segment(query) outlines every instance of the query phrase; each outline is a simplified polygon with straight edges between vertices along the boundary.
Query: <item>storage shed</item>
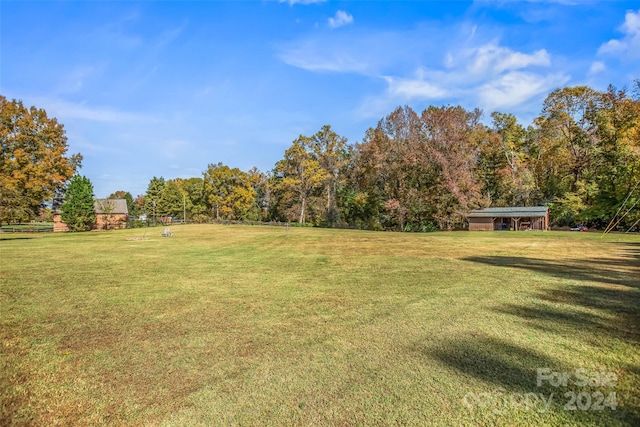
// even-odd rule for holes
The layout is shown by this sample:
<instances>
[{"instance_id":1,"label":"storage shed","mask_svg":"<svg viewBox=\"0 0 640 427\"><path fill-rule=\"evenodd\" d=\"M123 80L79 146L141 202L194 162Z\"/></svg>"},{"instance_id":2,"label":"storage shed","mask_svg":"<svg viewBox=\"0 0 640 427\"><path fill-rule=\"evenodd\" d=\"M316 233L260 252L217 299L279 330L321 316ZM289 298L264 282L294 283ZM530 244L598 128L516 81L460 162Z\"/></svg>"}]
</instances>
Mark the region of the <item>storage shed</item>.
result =
<instances>
[{"instance_id":1,"label":"storage shed","mask_svg":"<svg viewBox=\"0 0 640 427\"><path fill-rule=\"evenodd\" d=\"M549 227L549 208L545 206L537 206L533 207L494 207L474 210L468 214L469 228L470 231L486 231L509 230L547 230Z\"/></svg>"}]
</instances>

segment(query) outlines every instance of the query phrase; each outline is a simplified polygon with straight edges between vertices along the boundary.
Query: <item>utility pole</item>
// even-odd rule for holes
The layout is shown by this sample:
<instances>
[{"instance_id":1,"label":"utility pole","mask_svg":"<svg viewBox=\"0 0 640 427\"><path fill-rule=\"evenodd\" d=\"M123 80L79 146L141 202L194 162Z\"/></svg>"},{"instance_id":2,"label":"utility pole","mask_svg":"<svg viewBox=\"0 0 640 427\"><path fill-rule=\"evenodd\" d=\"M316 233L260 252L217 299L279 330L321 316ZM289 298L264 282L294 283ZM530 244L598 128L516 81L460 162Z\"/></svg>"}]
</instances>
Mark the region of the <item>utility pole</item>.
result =
<instances>
[{"instance_id":1,"label":"utility pole","mask_svg":"<svg viewBox=\"0 0 640 427\"><path fill-rule=\"evenodd\" d=\"M186 224L186 194L183 194L183 224Z\"/></svg>"}]
</instances>

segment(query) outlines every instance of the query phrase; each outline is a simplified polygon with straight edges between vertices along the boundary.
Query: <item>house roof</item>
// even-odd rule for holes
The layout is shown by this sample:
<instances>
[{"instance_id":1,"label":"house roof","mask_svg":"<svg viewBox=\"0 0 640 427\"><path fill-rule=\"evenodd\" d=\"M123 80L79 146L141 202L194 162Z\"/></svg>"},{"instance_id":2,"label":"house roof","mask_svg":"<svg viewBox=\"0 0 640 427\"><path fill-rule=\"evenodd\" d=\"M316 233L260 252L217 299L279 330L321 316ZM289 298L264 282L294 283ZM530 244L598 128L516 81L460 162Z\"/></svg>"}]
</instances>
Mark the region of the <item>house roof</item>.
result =
<instances>
[{"instance_id":1,"label":"house roof","mask_svg":"<svg viewBox=\"0 0 640 427\"><path fill-rule=\"evenodd\" d=\"M96 199L94 202L94 210L96 214L128 214L127 204L125 199Z\"/></svg>"},{"instance_id":2,"label":"house roof","mask_svg":"<svg viewBox=\"0 0 640 427\"><path fill-rule=\"evenodd\" d=\"M476 209L469 213L468 217L472 218L487 217L543 217L547 215L549 208L545 206L536 206L532 207L496 207L480 209Z\"/></svg>"}]
</instances>

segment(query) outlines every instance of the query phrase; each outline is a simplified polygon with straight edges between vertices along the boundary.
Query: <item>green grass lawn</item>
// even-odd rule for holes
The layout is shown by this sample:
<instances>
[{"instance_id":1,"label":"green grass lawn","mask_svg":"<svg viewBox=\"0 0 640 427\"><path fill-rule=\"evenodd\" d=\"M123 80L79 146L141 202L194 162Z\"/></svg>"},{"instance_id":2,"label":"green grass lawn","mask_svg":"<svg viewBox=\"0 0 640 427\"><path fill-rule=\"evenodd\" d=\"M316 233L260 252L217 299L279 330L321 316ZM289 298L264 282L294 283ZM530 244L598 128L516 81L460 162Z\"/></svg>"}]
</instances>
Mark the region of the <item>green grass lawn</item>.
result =
<instances>
[{"instance_id":1,"label":"green grass lawn","mask_svg":"<svg viewBox=\"0 0 640 427\"><path fill-rule=\"evenodd\" d=\"M161 238L162 228L71 234L0 234L0 425L251 425L351 426L358 425L639 425L640 417L640 236L584 233L529 232L412 234L292 228L288 236L283 228L211 225L173 226L174 238ZM537 369L571 374L566 385L537 384ZM578 383L575 370L593 380L615 373L616 381L606 385Z\"/></svg>"}]
</instances>

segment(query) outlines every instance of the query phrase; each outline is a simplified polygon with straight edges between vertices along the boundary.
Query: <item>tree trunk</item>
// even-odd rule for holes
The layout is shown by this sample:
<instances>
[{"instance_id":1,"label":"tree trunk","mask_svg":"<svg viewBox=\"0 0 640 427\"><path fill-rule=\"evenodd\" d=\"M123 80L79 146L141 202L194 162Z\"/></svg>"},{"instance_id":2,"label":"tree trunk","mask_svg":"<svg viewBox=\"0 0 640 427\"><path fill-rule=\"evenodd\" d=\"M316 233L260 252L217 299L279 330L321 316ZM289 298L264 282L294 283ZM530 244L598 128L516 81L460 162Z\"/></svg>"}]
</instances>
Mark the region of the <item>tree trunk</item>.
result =
<instances>
[{"instance_id":1,"label":"tree trunk","mask_svg":"<svg viewBox=\"0 0 640 427\"><path fill-rule=\"evenodd\" d=\"M301 204L301 210L300 212L299 223L303 224L305 219L305 211L306 197L302 197Z\"/></svg>"},{"instance_id":2,"label":"tree trunk","mask_svg":"<svg viewBox=\"0 0 640 427\"><path fill-rule=\"evenodd\" d=\"M328 220L331 214L331 188L329 184L327 187L327 218Z\"/></svg>"}]
</instances>

